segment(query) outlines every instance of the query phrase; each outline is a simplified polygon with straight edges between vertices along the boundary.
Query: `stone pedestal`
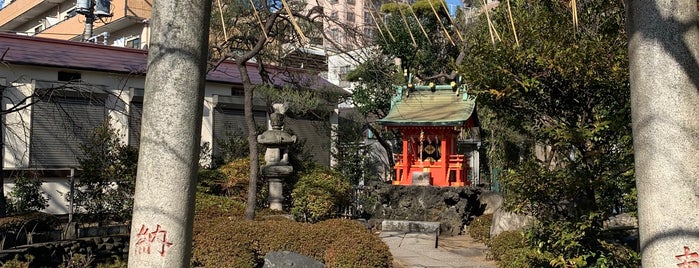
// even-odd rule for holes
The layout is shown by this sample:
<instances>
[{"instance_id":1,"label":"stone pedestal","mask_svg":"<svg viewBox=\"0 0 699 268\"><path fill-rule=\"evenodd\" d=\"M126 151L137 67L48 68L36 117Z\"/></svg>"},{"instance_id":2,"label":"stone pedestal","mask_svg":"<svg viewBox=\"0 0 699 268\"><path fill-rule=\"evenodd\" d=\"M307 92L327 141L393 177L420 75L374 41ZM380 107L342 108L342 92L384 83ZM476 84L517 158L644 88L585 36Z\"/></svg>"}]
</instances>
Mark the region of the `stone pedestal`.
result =
<instances>
[{"instance_id":1,"label":"stone pedestal","mask_svg":"<svg viewBox=\"0 0 699 268\"><path fill-rule=\"evenodd\" d=\"M284 199L283 192L283 179L289 176L293 171L293 167L289 166L265 166L262 173L267 179L269 183L269 195L268 199L269 205L271 210L275 210L279 211L283 210L283 203Z\"/></svg>"},{"instance_id":2,"label":"stone pedestal","mask_svg":"<svg viewBox=\"0 0 699 268\"><path fill-rule=\"evenodd\" d=\"M269 195L268 200L270 209L279 211L283 210L283 203L284 199L283 194L282 180L279 178L269 178Z\"/></svg>"}]
</instances>

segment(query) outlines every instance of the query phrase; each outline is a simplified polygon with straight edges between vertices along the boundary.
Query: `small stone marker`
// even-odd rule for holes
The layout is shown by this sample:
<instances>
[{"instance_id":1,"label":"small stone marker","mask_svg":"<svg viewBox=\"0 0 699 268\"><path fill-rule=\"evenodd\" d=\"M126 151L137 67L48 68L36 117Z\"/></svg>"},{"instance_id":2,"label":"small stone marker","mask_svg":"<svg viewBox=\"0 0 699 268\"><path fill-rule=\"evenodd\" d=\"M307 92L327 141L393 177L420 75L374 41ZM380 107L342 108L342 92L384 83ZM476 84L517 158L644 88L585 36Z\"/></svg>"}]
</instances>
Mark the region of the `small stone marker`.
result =
<instances>
[{"instance_id":1,"label":"small stone marker","mask_svg":"<svg viewBox=\"0 0 699 268\"><path fill-rule=\"evenodd\" d=\"M324 264L312 258L299 254L287 251L280 252L270 252L265 255L264 260L264 268L325 268Z\"/></svg>"}]
</instances>

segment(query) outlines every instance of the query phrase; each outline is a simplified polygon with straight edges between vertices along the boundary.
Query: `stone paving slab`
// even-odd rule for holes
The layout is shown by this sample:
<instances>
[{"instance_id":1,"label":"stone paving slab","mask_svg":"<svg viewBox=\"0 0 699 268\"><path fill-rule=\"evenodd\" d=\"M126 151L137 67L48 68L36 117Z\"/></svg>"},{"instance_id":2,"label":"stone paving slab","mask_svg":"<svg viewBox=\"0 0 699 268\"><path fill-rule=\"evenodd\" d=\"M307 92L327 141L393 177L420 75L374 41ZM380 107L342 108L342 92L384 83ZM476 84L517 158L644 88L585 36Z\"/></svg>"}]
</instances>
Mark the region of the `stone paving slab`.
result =
<instances>
[{"instance_id":1,"label":"stone paving slab","mask_svg":"<svg viewBox=\"0 0 699 268\"><path fill-rule=\"evenodd\" d=\"M434 235L419 233L408 233L393 231L384 231L379 234L382 239L389 247L394 259L394 267L399 268L493 268L497 267L494 261L486 261L485 252L488 249L483 244L474 240L468 236L444 237L440 237L435 249Z\"/></svg>"}]
</instances>

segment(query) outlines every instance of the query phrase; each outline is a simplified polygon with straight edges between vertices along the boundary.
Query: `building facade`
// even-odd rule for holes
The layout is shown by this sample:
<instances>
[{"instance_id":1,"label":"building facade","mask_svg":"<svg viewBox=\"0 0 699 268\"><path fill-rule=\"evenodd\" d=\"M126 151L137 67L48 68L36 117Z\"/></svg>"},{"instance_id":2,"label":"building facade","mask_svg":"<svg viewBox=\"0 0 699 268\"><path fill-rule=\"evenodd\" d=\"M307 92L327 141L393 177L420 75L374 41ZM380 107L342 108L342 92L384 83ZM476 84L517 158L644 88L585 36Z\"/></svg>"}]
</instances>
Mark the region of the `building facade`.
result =
<instances>
[{"instance_id":1,"label":"building facade","mask_svg":"<svg viewBox=\"0 0 699 268\"><path fill-rule=\"evenodd\" d=\"M3 168L6 178L19 171L31 171L45 181L44 190L51 198L51 205L47 211L58 214L67 213L67 206L61 193L68 193L70 177L80 170L78 160L82 155L80 145L85 144L92 129L106 122L117 131L124 143L135 146L139 145L147 55L145 50L122 48L0 33L0 54L4 54L0 68L0 88L3 94L2 113ZM234 132L245 133L243 114L242 86L239 73L234 63L226 62L207 74L201 135L202 146L210 146L213 156L222 151L221 142ZM337 114L332 114L327 118L290 118L286 125L301 139L306 140L306 148L320 164L329 165L333 127L319 129L318 125L337 125ZM297 81L300 85L318 90L340 90L318 76L308 76L301 70L295 69L282 72L274 76L274 83L281 86L291 80ZM257 100L253 110L257 124L267 125L267 106L265 101ZM261 83L262 79L255 70L257 65L248 65L253 83ZM11 181L4 186L6 194L12 186Z\"/></svg>"}]
</instances>

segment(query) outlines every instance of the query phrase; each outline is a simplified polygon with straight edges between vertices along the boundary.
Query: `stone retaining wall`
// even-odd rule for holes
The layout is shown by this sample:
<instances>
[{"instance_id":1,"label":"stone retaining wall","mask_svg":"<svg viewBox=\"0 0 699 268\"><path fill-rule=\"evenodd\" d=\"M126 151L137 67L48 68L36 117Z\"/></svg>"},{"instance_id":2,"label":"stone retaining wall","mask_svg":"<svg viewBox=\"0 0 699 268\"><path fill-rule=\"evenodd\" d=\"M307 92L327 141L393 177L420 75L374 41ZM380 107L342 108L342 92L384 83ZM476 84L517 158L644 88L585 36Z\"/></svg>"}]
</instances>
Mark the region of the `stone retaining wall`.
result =
<instances>
[{"instance_id":1,"label":"stone retaining wall","mask_svg":"<svg viewBox=\"0 0 699 268\"><path fill-rule=\"evenodd\" d=\"M364 188L363 193L358 196L359 202L362 206L363 217L367 218L371 228L380 229L381 220L400 220L417 221L440 222L440 235L452 236L461 234L464 225L470 222L473 216L482 214L482 207L477 199L481 191L474 187L445 187L423 186L403 186L383 184L375 184Z\"/></svg>"}]
</instances>

